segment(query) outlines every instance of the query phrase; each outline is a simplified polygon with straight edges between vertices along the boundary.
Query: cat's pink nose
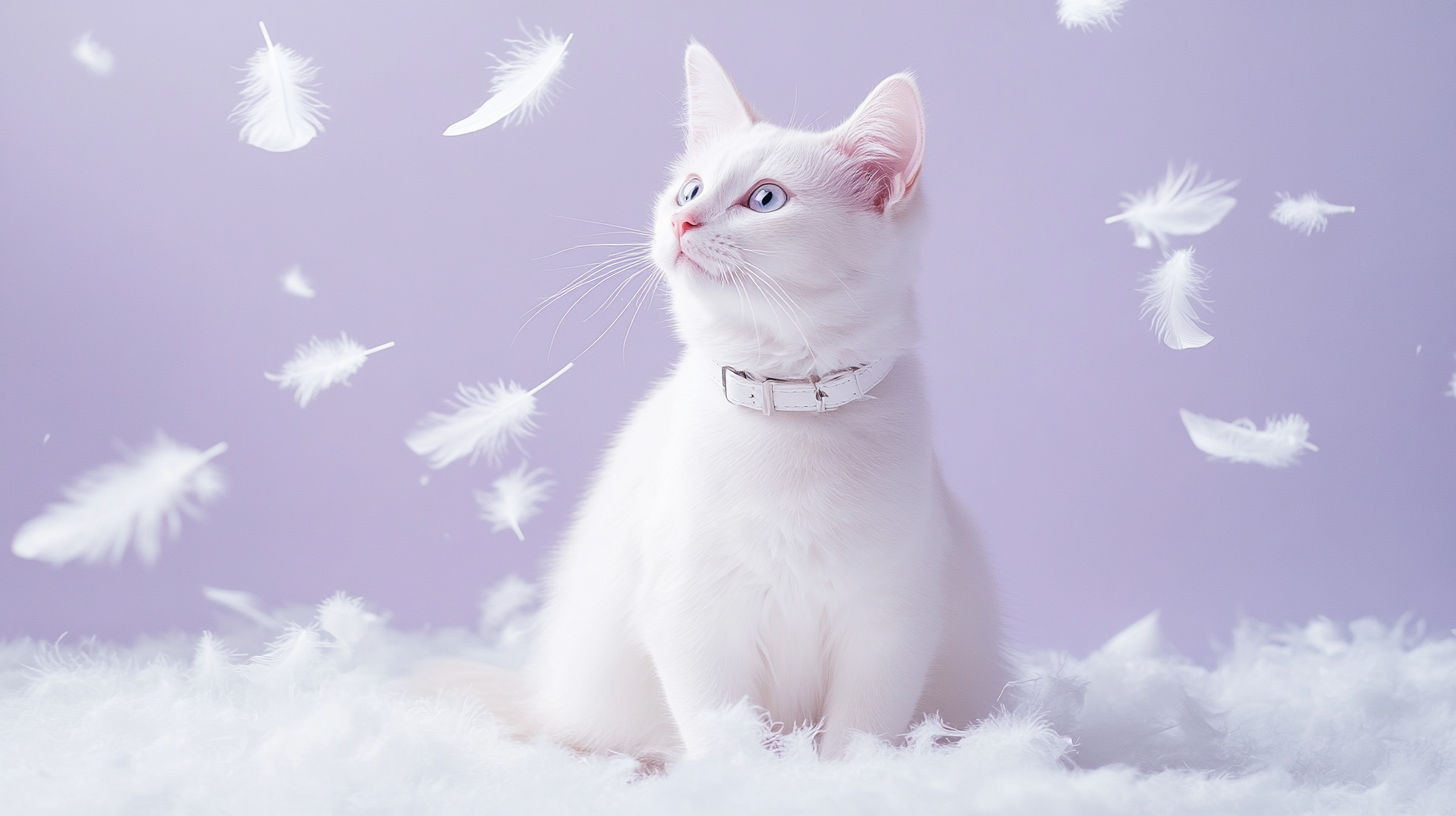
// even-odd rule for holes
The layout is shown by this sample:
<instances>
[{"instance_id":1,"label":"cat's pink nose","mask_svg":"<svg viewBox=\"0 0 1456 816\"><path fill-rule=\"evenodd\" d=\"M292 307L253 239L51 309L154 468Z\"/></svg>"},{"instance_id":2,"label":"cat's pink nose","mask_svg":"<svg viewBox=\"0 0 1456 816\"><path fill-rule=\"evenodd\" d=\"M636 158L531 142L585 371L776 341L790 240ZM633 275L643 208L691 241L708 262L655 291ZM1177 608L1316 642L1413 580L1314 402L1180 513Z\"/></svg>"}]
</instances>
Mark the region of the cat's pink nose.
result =
<instances>
[{"instance_id":1,"label":"cat's pink nose","mask_svg":"<svg viewBox=\"0 0 1456 816\"><path fill-rule=\"evenodd\" d=\"M673 217L676 234L679 239L690 229L700 226L697 222L693 221L689 215L680 214Z\"/></svg>"}]
</instances>

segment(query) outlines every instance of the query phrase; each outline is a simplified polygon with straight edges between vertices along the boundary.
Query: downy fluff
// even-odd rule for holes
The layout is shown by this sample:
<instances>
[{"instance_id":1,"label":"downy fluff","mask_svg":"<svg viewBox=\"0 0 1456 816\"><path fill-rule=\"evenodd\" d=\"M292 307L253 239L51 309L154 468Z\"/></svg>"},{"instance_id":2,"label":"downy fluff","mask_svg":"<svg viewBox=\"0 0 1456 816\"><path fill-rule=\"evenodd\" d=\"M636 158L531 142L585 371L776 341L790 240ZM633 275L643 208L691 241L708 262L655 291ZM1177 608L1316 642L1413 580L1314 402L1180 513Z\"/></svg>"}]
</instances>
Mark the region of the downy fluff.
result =
<instances>
[{"instance_id":1,"label":"downy fluff","mask_svg":"<svg viewBox=\"0 0 1456 816\"><path fill-rule=\"evenodd\" d=\"M492 492L477 491L475 495L483 519L491 523L493 532L511 529L520 541L526 540L520 525L539 514L540 504L547 499L547 490L553 483L545 478L548 471L545 467L527 471L527 463L522 462L517 468L494 480Z\"/></svg>"},{"instance_id":2,"label":"downy fluff","mask_svg":"<svg viewBox=\"0 0 1456 816\"><path fill-rule=\"evenodd\" d=\"M1287 193L1278 193L1279 202L1271 213L1270 218L1292 230L1310 235L1315 231L1324 231L1328 222L1328 215L1355 211L1354 206L1345 206L1332 204L1321 199L1317 193L1311 192L1295 199Z\"/></svg>"},{"instance_id":3,"label":"downy fluff","mask_svg":"<svg viewBox=\"0 0 1456 816\"><path fill-rule=\"evenodd\" d=\"M241 122L239 140L271 152L287 152L306 146L322 129L322 110L328 106L319 102L312 87L318 70L308 59L285 47L273 43L264 24L259 22L265 44L249 59L242 96L229 119Z\"/></svg>"},{"instance_id":4,"label":"downy fluff","mask_svg":"<svg viewBox=\"0 0 1456 816\"><path fill-rule=\"evenodd\" d=\"M303 273L298 265L294 265L286 271L280 280L283 291L301 298L308 299L315 297L316 293L311 283Z\"/></svg>"},{"instance_id":5,"label":"downy fluff","mask_svg":"<svg viewBox=\"0 0 1456 816\"><path fill-rule=\"evenodd\" d=\"M1305 451L1317 451L1318 447L1308 442L1309 424L1299 413L1266 420L1265 428L1261 431L1246 417L1228 423L1185 410L1180 410L1181 418L1194 445L1212 458L1238 463L1254 463L1273 468L1281 468L1294 464Z\"/></svg>"},{"instance_id":6,"label":"downy fluff","mask_svg":"<svg viewBox=\"0 0 1456 816\"><path fill-rule=\"evenodd\" d=\"M1207 272L1193 261L1194 250L1190 248L1177 250L1165 256L1163 263L1145 278L1146 284L1141 290L1146 296L1142 305L1142 316L1152 315L1154 331L1167 346L1176 350L1203 347L1214 338L1199 326L1201 321L1195 310L1195 304L1206 304L1202 296Z\"/></svg>"},{"instance_id":7,"label":"downy fluff","mask_svg":"<svg viewBox=\"0 0 1456 816\"><path fill-rule=\"evenodd\" d=\"M363 366L369 355L394 346L390 342L368 349L342 334L338 340L324 340L314 337L307 343L298 345L294 357L285 363L279 374L264 373L266 378L279 383L280 388L292 388L300 406L305 406L323 390L340 383L348 385L348 378Z\"/></svg>"},{"instance_id":8,"label":"downy fluff","mask_svg":"<svg viewBox=\"0 0 1456 816\"><path fill-rule=\"evenodd\" d=\"M1109 30L1128 0L1058 0L1057 5L1058 21L1067 28L1079 27L1085 30L1098 26Z\"/></svg>"},{"instance_id":9,"label":"downy fluff","mask_svg":"<svg viewBox=\"0 0 1456 816\"><path fill-rule=\"evenodd\" d=\"M15 535L11 551L19 557L63 564L76 559L90 564L101 561L119 562L129 545L134 545L138 557L148 566L157 560L163 535L174 538L180 533L182 515L200 516L200 507L224 493L224 477L210 461L228 448L222 442L202 452L178 443L159 433L151 445L138 453L127 452L125 461L103 465L86 472L64 491L66 501L50 505L42 514L23 525Z\"/></svg>"},{"instance_id":10,"label":"downy fluff","mask_svg":"<svg viewBox=\"0 0 1456 816\"><path fill-rule=\"evenodd\" d=\"M1236 199L1226 195L1238 182L1224 180L1197 182L1197 165L1189 163L1177 174L1169 164L1165 178L1155 187L1138 194L1124 193L1123 213L1104 219L1107 224L1126 222L1134 233L1135 245L1141 248L1151 248L1153 238L1166 249L1168 236L1184 236L1202 234L1216 226L1235 205Z\"/></svg>"},{"instance_id":11,"label":"downy fluff","mask_svg":"<svg viewBox=\"0 0 1456 816\"><path fill-rule=\"evenodd\" d=\"M563 38L539 33L526 41L509 40L515 47L509 52L507 60L498 60L491 89L493 95L471 115L447 128L442 135L457 136L480 130L502 120L508 125L526 121L540 111L550 99L555 84L563 68L572 34Z\"/></svg>"},{"instance_id":12,"label":"downy fluff","mask_svg":"<svg viewBox=\"0 0 1456 816\"><path fill-rule=\"evenodd\" d=\"M72 56L80 63L98 76L109 76L114 69L115 60L112 52L91 38L91 32L86 32L75 45L72 50Z\"/></svg>"},{"instance_id":13,"label":"downy fluff","mask_svg":"<svg viewBox=\"0 0 1456 816\"><path fill-rule=\"evenodd\" d=\"M568 364L528 392L514 382L507 384L499 381L491 386L459 384L454 403L456 410L450 414L431 412L405 438L406 443L416 454L427 457L432 468L439 469L468 456L472 464L483 454L491 464L498 464L507 446L529 435L536 427L533 418L536 414L536 394L571 368L573 363Z\"/></svg>"},{"instance_id":14,"label":"downy fluff","mask_svg":"<svg viewBox=\"0 0 1456 816\"><path fill-rule=\"evenodd\" d=\"M633 411L607 453L545 579L545 598L527 671L528 706L502 715L581 751L625 754L657 762L713 751L724 712L746 700L775 722L820 724L813 742L827 756L844 756L855 734L898 735L929 713L958 728L990 713L1006 679L993 586L976 533L944 485L932 447L928 403L916 353L915 295L924 122L917 85L908 73L891 76L875 88L845 123L825 133L772 126L754 111L707 48L692 43L686 52L686 143L653 214L651 256L668 284L670 313L683 349L678 363ZM725 399L725 366L751 377L805 382L876 361L894 362L871 396L822 412L764 414Z\"/></svg>"}]
</instances>

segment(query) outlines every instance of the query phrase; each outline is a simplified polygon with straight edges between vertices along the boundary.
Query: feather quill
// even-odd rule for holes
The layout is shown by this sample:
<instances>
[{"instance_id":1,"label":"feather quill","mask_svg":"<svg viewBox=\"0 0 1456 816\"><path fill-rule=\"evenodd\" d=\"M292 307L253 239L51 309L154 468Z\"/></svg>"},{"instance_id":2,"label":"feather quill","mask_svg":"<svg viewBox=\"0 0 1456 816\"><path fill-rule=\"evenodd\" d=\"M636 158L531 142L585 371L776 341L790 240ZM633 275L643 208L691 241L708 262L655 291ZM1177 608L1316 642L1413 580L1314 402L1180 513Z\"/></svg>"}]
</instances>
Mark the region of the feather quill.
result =
<instances>
[{"instance_id":1,"label":"feather quill","mask_svg":"<svg viewBox=\"0 0 1456 816\"><path fill-rule=\"evenodd\" d=\"M1356 207L1350 206L1335 205L1321 199L1317 192L1309 192L1297 199L1286 193L1277 193L1280 201L1271 213L1270 218L1292 230L1302 232L1307 236L1316 231L1324 231L1330 214L1354 212Z\"/></svg>"},{"instance_id":2,"label":"feather quill","mask_svg":"<svg viewBox=\"0 0 1456 816\"><path fill-rule=\"evenodd\" d=\"M1133 231L1136 247L1150 248L1154 237L1164 249L1169 235L1184 236L1202 234L1217 225L1235 205L1236 200L1224 194L1239 183L1225 180L1197 182L1197 164L1188 163L1177 175L1170 164L1165 178L1155 187L1138 194L1124 193L1123 213L1104 219L1106 224L1125 221Z\"/></svg>"},{"instance_id":3,"label":"feather quill","mask_svg":"<svg viewBox=\"0 0 1456 816\"><path fill-rule=\"evenodd\" d=\"M1177 250L1165 256L1164 262L1144 278L1147 283L1140 291L1146 294L1142 307L1142 317L1152 313L1154 331L1167 346L1176 350L1203 347L1214 338L1200 327L1201 320L1195 310L1195 304L1207 304L1202 295L1207 272L1193 261L1194 250L1190 248Z\"/></svg>"},{"instance_id":4,"label":"feather quill","mask_svg":"<svg viewBox=\"0 0 1456 816\"><path fill-rule=\"evenodd\" d=\"M1306 450L1317 451L1317 447L1308 441L1309 424L1299 413L1266 420L1265 428L1261 431L1246 417L1229 423L1184 410L1180 410L1181 418L1194 445L1213 459L1221 459L1238 463L1257 463L1274 469L1292 465Z\"/></svg>"},{"instance_id":5,"label":"feather quill","mask_svg":"<svg viewBox=\"0 0 1456 816\"><path fill-rule=\"evenodd\" d=\"M310 282L296 264L284 273L280 280L282 287L285 292L301 298L310 299L315 297L316 293Z\"/></svg>"},{"instance_id":6,"label":"feather quill","mask_svg":"<svg viewBox=\"0 0 1456 816\"><path fill-rule=\"evenodd\" d=\"M348 384L348 378L364 365L369 355L394 346L392 341L368 350L342 333L338 340L321 340L315 336L307 343L298 345L294 358L286 362L279 374L264 373L266 378L279 383L280 388L293 388L299 405L304 407L322 391L338 383Z\"/></svg>"},{"instance_id":7,"label":"feather quill","mask_svg":"<svg viewBox=\"0 0 1456 816\"><path fill-rule=\"evenodd\" d=\"M114 69L114 55L110 50L91 39L91 32L85 32L73 48L72 54L75 59L98 76L108 76Z\"/></svg>"},{"instance_id":8,"label":"feather quill","mask_svg":"<svg viewBox=\"0 0 1456 816\"><path fill-rule=\"evenodd\" d=\"M492 96L471 115L447 128L443 135L456 136L480 130L504 119L507 125L526 121L539 112L550 99L554 84L562 70L572 34L563 39L539 33L527 40L508 40L514 47L508 54L508 60L498 60L491 88Z\"/></svg>"},{"instance_id":9,"label":"feather quill","mask_svg":"<svg viewBox=\"0 0 1456 816\"><path fill-rule=\"evenodd\" d=\"M521 527L523 523L539 514L539 506L547 497L547 488L555 484L544 477L550 472L544 467L527 472L527 463L523 462L518 468L493 481L493 492L476 491L476 497L481 513L481 517L492 524L492 533L511 528L520 540L525 541Z\"/></svg>"},{"instance_id":10,"label":"feather quill","mask_svg":"<svg viewBox=\"0 0 1456 816\"><path fill-rule=\"evenodd\" d=\"M67 501L50 505L42 514L23 525L14 536L12 551L16 556L59 564L79 559L89 564L101 561L119 562L128 547L134 543L138 557L149 566L157 560L164 531L172 539L180 532L182 515L200 516L200 505L213 501L224 492L224 478L210 461L228 448L222 442L202 452L180 444L159 433L150 447L138 453L126 452L126 461L106 464L86 472L63 491Z\"/></svg>"},{"instance_id":11,"label":"feather quill","mask_svg":"<svg viewBox=\"0 0 1456 816\"><path fill-rule=\"evenodd\" d=\"M241 122L240 140L270 152L287 152L306 146L322 129L323 109L328 107L318 100L312 87L318 68L292 50L272 42L264 24L259 22L265 43L249 60L241 100L229 118Z\"/></svg>"},{"instance_id":12,"label":"feather quill","mask_svg":"<svg viewBox=\"0 0 1456 816\"><path fill-rule=\"evenodd\" d=\"M514 382L472 386L460 384L453 404L457 409L453 414L429 413L405 439L406 443L416 454L427 457L432 468L439 469L468 456L472 464L483 454L491 464L498 464L507 445L531 434L535 427L536 394L574 366L569 363L530 391L526 391Z\"/></svg>"},{"instance_id":13,"label":"feather quill","mask_svg":"<svg viewBox=\"0 0 1456 816\"><path fill-rule=\"evenodd\" d=\"M1076 27L1086 30L1096 26L1109 30L1128 0L1058 0L1057 14L1059 22L1069 29Z\"/></svg>"}]
</instances>

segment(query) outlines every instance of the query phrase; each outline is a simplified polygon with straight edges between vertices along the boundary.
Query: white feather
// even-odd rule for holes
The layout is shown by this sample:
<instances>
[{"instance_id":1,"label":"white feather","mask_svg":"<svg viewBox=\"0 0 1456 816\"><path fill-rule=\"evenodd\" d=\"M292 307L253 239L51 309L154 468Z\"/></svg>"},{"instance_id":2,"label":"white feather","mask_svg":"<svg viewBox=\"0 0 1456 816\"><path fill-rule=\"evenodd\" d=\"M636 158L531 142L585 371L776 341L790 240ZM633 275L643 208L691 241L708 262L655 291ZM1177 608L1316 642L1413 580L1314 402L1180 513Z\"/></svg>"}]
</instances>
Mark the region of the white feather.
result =
<instances>
[{"instance_id":1,"label":"white feather","mask_svg":"<svg viewBox=\"0 0 1456 816\"><path fill-rule=\"evenodd\" d=\"M539 34L527 40L507 40L516 47L509 52L507 60L498 60L491 89L493 95L471 115L447 128L443 135L454 136L477 131L504 119L507 125L523 122L538 113L550 98L554 84L562 69L572 35L563 38Z\"/></svg>"},{"instance_id":2,"label":"white feather","mask_svg":"<svg viewBox=\"0 0 1456 816\"><path fill-rule=\"evenodd\" d=\"M1138 291L1147 293L1142 305L1142 316L1153 315L1153 329L1167 346L1176 350L1203 347L1214 338L1200 327L1201 320L1195 310L1195 304L1207 304L1202 295L1207 272L1193 261L1194 250L1190 248L1177 250L1165 256L1164 262L1144 278L1148 284Z\"/></svg>"},{"instance_id":3,"label":"white feather","mask_svg":"<svg viewBox=\"0 0 1456 816\"><path fill-rule=\"evenodd\" d=\"M381 621L380 616L365 610L362 599L349 596L340 591L318 606L317 617L319 627L330 635L340 644L346 648L350 648L362 641L372 627Z\"/></svg>"},{"instance_id":4,"label":"white feather","mask_svg":"<svg viewBox=\"0 0 1456 816\"><path fill-rule=\"evenodd\" d=\"M1235 205L1236 200L1224 194L1239 182L1225 180L1196 182L1197 165L1189 163L1176 176L1170 164L1165 179L1155 187L1140 194L1124 193L1123 213L1104 219L1107 224L1126 221L1134 233L1136 247L1151 248L1153 237L1165 248L1168 235L1200 235L1217 225Z\"/></svg>"},{"instance_id":5,"label":"white feather","mask_svg":"<svg viewBox=\"0 0 1456 816\"><path fill-rule=\"evenodd\" d=\"M225 442L201 451L179 444L159 433L151 446L139 453L126 452L126 461L106 464L86 472L63 491L67 501L50 505L42 514L23 525L15 535L11 549L16 556L59 564L79 559L90 564L102 560L118 563L130 543L134 543L138 557L149 566L157 559L164 530L173 539L180 531L182 514L198 517L201 504L211 502L224 492L223 476L209 461L227 449Z\"/></svg>"},{"instance_id":6,"label":"white feather","mask_svg":"<svg viewBox=\"0 0 1456 816\"><path fill-rule=\"evenodd\" d=\"M300 627L292 624L287 630L270 644L265 654L254 656L248 665L242 668L242 673L253 682L276 688L290 688L306 679L321 661L321 639L315 627Z\"/></svg>"},{"instance_id":7,"label":"white feather","mask_svg":"<svg viewBox=\"0 0 1456 816\"><path fill-rule=\"evenodd\" d=\"M114 69L114 55L110 50L91 39L91 32L85 32L73 48L72 54L75 59L98 76L108 76Z\"/></svg>"},{"instance_id":8,"label":"white feather","mask_svg":"<svg viewBox=\"0 0 1456 816\"><path fill-rule=\"evenodd\" d=\"M320 392L337 383L348 385L348 378L365 363L369 355L394 346L393 341L368 349L342 334L338 340L321 340L315 336L307 343L298 345L294 358L286 362L279 374L264 373L266 378L279 383L280 388L293 388L299 405L304 407Z\"/></svg>"},{"instance_id":9,"label":"white feather","mask_svg":"<svg viewBox=\"0 0 1456 816\"><path fill-rule=\"evenodd\" d=\"M1128 0L1058 0L1057 14L1059 22L1069 29L1079 27L1085 30L1097 26L1110 30L1112 24Z\"/></svg>"},{"instance_id":10,"label":"white feather","mask_svg":"<svg viewBox=\"0 0 1456 816\"><path fill-rule=\"evenodd\" d=\"M229 590L203 586L202 593L210 601L239 614L268 628L280 628L284 625L273 617L262 611L259 599L250 593L238 590Z\"/></svg>"},{"instance_id":11,"label":"white feather","mask_svg":"<svg viewBox=\"0 0 1456 816\"><path fill-rule=\"evenodd\" d=\"M535 394L573 367L569 363L549 378L528 392L515 383L469 386L460 383L453 405L458 408L453 414L429 413L405 439L406 443L416 454L428 457L431 468L442 468L459 459L469 456L472 464L483 454L492 464L498 464L507 445L529 435L535 427L536 401Z\"/></svg>"},{"instance_id":12,"label":"white feather","mask_svg":"<svg viewBox=\"0 0 1456 816\"><path fill-rule=\"evenodd\" d=\"M495 480L491 494L476 490L476 498L481 511L481 518L492 523L492 533L511 528L522 542L525 538L520 526L540 513L539 505L547 498L547 488L554 484L544 478L549 471L542 467L528 472L524 461L519 467Z\"/></svg>"},{"instance_id":13,"label":"white feather","mask_svg":"<svg viewBox=\"0 0 1456 816\"><path fill-rule=\"evenodd\" d=\"M272 42L264 25L259 22L266 45L249 58L241 100L229 118L242 123L239 139L249 144L271 152L287 152L306 146L324 127L320 121L325 105L319 102L312 87L318 68L292 50Z\"/></svg>"},{"instance_id":14,"label":"white feather","mask_svg":"<svg viewBox=\"0 0 1456 816\"><path fill-rule=\"evenodd\" d=\"M1321 199L1317 192L1309 192L1297 199L1286 193L1277 193L1280 201L1271 213L1270 218L1291 229L1309 235L1316 231L1324 231L1328 221L1327 215L1356 211L1353 206L1334 205Z\"/></svg>"},{"instance_id":15,"label":"white feather","mask_svg":"<svg viewBox=\"0 0 1456 816\"><path fill-rule=\"evenodd\" d=\"M1211 418L1185 410L1179 410L1182 420L1194 445L1212 458L1239 463L1256 463L1272 468L1285 467L1294 463L1306 450L1317 451L1318 447L1308 442L1309 424L1300 414L1294 414L1267 420L1264 430L1260 431L1248 417L1229 422Z\"/></svg>"},{"instance_id":16,"label":"white feather","mask_svg":"<svg viewBox=\"0 0 1456 816\"><path fill-rule=\"evenodd\" d=\"M1456 398L1456 373L1453 373L1447 390L1444 395Z\"/></svg>"},{"instance_id":17,"label":"white feather","mask_svg":"<svg viewBox=\"0 0 1456 816\"><path fill-rule=\"evenodd\" d=\"M280 280L283 290L287 293L306 299L315 297L316 292L307 278L302 272L299 265L295 265L284 273Z\"/></svg>"}]
</instances>

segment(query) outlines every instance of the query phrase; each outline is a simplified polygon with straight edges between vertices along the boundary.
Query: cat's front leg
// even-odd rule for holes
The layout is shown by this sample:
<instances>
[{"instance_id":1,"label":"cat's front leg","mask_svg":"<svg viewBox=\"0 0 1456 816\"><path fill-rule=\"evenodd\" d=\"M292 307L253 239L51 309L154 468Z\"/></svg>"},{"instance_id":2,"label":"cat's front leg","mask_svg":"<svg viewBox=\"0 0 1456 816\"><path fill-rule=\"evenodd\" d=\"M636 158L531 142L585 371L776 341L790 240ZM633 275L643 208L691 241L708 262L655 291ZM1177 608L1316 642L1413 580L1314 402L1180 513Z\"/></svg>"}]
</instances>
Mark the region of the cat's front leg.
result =
<instances>
[{"instance_id":1,"label":"cat's front leg","mask_svg":"<svg viewBox=\"0 0 1456 816\"><path fill-rule=\"evenodd\" d=\"M827 758L841 757L856 731L882 737L905 735L924 687L941 627L938 621L922 616L909 617L888 605L877 608L860 608L842 629L834 647L833 672L826 695L820 739L820 754Z\"/></svg>"},{"instance_id":2,"label":"cat's front leg","mask_svg":"<svg viewBox=\"0 0 1456 816\"><path fill-rule=\"evenodd\" d=\"M752 636L742 623L751 619L745 614L733 614L699 597L697 605L689 602L665 604L643 627L647 649L653 663L666 702L681 739L685 756L698 757L710 751L714 741L712 720L714 714L747 699L755 704L753 681L755 669L761 662Z\"/></svg>"}]
</instances>

